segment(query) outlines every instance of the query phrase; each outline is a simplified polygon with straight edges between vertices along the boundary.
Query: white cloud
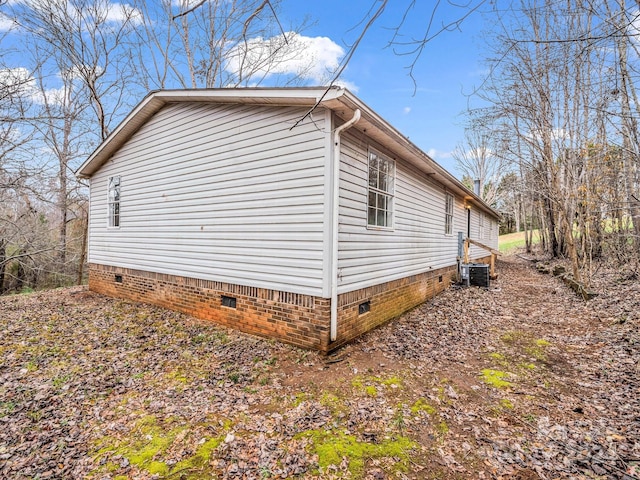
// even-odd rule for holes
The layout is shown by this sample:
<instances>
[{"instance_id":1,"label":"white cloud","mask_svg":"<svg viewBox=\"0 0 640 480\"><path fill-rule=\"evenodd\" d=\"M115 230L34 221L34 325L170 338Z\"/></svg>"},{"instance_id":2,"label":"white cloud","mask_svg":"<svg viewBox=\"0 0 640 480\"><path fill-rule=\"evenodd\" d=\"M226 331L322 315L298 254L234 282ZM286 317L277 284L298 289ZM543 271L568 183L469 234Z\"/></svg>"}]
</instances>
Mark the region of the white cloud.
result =
<instances>
[{"instance_id":1,"label":"white cloud","mask_svg":"<svg viewBox=\"0 0 640 480\"><path fill-rule=\"evenodd\" d=\"M106 15L105 18L106 22L117 23L121 23L128 21L137 24L141 23L142 19L142 15L140 11L127 4L115 3L110 3L107 7Z\"/></svg>"},{"instance_id":2,"label":"white cloud","mask_svg":"<svg viewBox=\"0 0 640 480\"><path fill-rule=\"evenodd\" d=\"M10 18L4 14L0 12L0 33L5 32L7 32L17 27L16 23Z\"/></svg>"},{"instance_id":3,"label":"white cloud","mask_svg":"<svg viewBox=\"0 0 640 480\"><path fill-rule=\"evenodd\" d=\"M452 158L452 152L448 151L440 151L432 148L427 151L427 153L432 159L437 160L449 159Z\"/></svg>"},{"instance_id":4,"label":"white cloud","mask_svg":"<svg viewBox=\"0 0 640 480\"><path fill-rule=\"evenodd\" d=\"M180 8L181 10L185 10L201 3L201 0L171 0L171 4L172 6Z\"/></svg>"},{"instance_id":5,"label":"white cloud","mask_svg":"<svg viewBox=\"0 0 640 480\"><path fill-rule=\"evenodd\" d=\"M327 37L308 37L292 32L285 33L287 43L282 35L270 38L257 37L249 40L247 44L241 43L231 48L228 53L227 70L236 74L242 70L244 77L268 77L274 75L294 75L305 81L311 81L320 85L328 83L337 69L344 54L344 49ZM342 80L335 83L345 86L351 90L358 90L353 83Z\"/></svg>"},{"instance_id":6,"label":"white cloud","mask_svg":"<svg viewBox=\"0 0 640 480\"><path fill-rule=\"evenodd\" d=\"M551 140L557 142L563 142L569 139L570 137L568 133L565 129L561 128L551 129ZM535 129L529 132L526 137L536 142L541 141L544 137L544 133L542 129L535 130Z\"/></svg>"},{"instance_id":7,"label":"white cloud","mask_svg":"<svg viewBox=\"0 0 640 480\"><path fill-rule=\"evenodd\" d=\"M484 78L490 75L491 71L490 69L478 69L470 72L467 74L471 77L479 77Z\"/></svg>"},{"instance_id":8,"label":"white cloud","mask_svg":"<svg viewBox=\"0 0 640 480\"><path fill-rule=\"evenodd\" d=\"M59 72L59 78L67 80L81 80L89 78L94 79L101 75L104 70L101 66L97 66L93 67L89 65L80 65L80 64L72 67L63 71Z\"/></svg>"},{"instance_id":9,"label":"white cloud","mask_svg":"<svg viewBox=\"0 0 640 480\"><path fill-rule=\"evenodd\" d=\"M350 81L342 79L343 78L338 78L333 84L337 86L342 87L347 89L351 92L353 93L357 93L359 89L359 87L354 83ZM322 82L322 84L328 83L326 82Z\"/></svg>"},{"instance_id":10,"label":"white cloud","mask_svg":"<svg viewBox=\"0 0 640 480\"><path fill-rule=\"evenodd\" d=\"M81 8L80 6L68 3L54 3L30 0L9 0L8 4L22 5L30 9L47 15L51 11L66 16L74 22L91 22L118 24L128 21L134 24L138 24L142 22L142 13L137 9L126 3L112 2L99 2L89 8ZM3 20L3 16L0 12L0 31L2 31Z\"/></svg>"},{"instance_id":11,"label":"white cloud","mask_svg":"<svg viewBox=\"0 0 640 480\"><path fill-rule=\"evenodd\" d=\"M411 107L408 106L403 108L403 112L405 115L410 113L411 111Z\"/></svg>"},{"instance_id":12,"label":"white cloud","mask_svg":"<svg viewBox=\"0 0 640 480\"><path fill-rule=\"evenodd\" d=\"M36 81L31 75L28 69L21 67L16 68L0 69L0 89L24 100L29 100L36 104L43 104L46 100L51 104L62 104L64 101L65 90L63 87L46 89L43 91L37 87Z\"/></svg>"},{"instance_id":13,"label":"white cloud","mask_svg":"<svg viewBox=\"0 0 640 480\"><path fill-rule=\"evenodd\" d=\"M15 92L16 94L20 94L30 90L33 88L34 81L27 68L22 67L10 68L0 69L0 87L2 91L11 92Z\"/></svg>"}]
</instances>

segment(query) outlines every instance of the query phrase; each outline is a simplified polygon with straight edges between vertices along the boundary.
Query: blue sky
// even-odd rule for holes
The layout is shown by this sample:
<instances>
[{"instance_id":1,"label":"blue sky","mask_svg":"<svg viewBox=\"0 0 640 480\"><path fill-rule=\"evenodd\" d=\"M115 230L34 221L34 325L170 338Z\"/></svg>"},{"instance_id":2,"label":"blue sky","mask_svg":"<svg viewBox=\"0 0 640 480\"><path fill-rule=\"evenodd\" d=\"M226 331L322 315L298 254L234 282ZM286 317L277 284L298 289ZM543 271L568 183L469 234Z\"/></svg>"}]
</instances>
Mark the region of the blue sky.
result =
<instances>
[{"instance_id":1,"label":"blue sky","mask_svg":"<svg viewBox=\"0 0 640 480\"><path fill-rule=\"evenodd\" d=\"M389 44L394 35L393 28L399 25L412 0L389 0L384 13L368 31L342 76L344 83L369 106L456 176L460 176L450 152L463 140L464 110L478 100L468 97L482 81L482 17L480 12L473 13L455 29L443 33L429 42L416 63L414 71L415 85L410 77L408 68L415 57L398 55ZM289 32L307 18L310 25L295 37L294 47L280 59L278 66L264 75L264 86L277 83L277 76L295 76L304 71L303 84L320 86L330 78L325 72L334 70L348 48L360 34L371 8L379 5L381 0L282 0L278 17L285 31ZM440 30L442 26L463 18L472 7L483 4L483 0L473 0L465 7L456 7L447 0L436 3L425 0L417 0L407 16L398 40L423 37L431 18L431 33ZM15 47L15 53L6 59L12 75L29 77L21 30L12 28L12 22L0 12L0 39L4 33L3 48ZM123 1L111 0L103 4L108 6L108 21L117 24L124 16L125 10L138 12ZM250 48L256 49L248 56L258 61L270 39L258 37L249 40ZM47 79L49 92L55 92L59 82L54 74ZM196 0L172 0L172 8L188 5ZM13 0L4 6L25 5L29 9L30 3ZM235 64L230 59L224 68L231 73ZM146 92L135 92L134 105ZM134 16L134 25L145 16L140 13ZM169 82L165 88L181 88ZM155 25L151 17L148 25Z\"/></svg>"},{"instance_id":2,"label":"blue sky","mask_svg":"<svg viewBox=\"0 0 640 480\"><path fill-rule=\"evenodd\" d=\"M410 0L390 0L384 13L367 33L343 75L345 80L356 87L356 95L451 172L459 176L450 153L463 138L463 113L469 104L469 95L482 81L482 17L478 11L464 20L457 30L445 32L428 43L415 67L416 91L407 69L412 60L409 56L398 56L387 45L393 33L390 29L398 24ZM373 0L334 0L314 1L284 0L281 16L283 23L303 19L306 14L316 22L302 33L308 37L326 36L346 49L358 35L362 28L359 23L373 5ZM422 37L433 11L433 3L423 0L412 10L402 31L407 36ZM454 7L443 1L436 11L432 24L432 31L465 15L469 9ZM478 100L471 99L472 105Z\"/></svg>"}]
</instances>

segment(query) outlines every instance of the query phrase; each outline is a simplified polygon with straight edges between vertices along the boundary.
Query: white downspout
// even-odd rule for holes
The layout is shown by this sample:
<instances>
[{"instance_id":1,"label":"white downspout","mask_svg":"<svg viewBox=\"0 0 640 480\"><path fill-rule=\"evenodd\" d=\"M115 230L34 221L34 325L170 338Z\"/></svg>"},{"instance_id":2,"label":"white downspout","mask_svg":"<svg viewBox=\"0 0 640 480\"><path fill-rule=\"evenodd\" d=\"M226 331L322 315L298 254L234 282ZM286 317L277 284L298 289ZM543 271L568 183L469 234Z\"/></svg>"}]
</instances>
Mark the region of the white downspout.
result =
<instances>
[{"instance_id":1,"label":"white downspout","mask_svg":"<svg viewBox=\"0 0 640 480\"><path fill-rule=\"evenodd\" d=\"M340 134L345 130L349 128L359 121L361 114L360 110L356 109L351 119L335 129L334 134L333 168L332 217L332 238L331 261L330 277L331 293L330 316L330 342L337 340L337 330L338 310L337 306L338 296L338 251L339 207L340 169Z\"/></svg>"}]
</instances>

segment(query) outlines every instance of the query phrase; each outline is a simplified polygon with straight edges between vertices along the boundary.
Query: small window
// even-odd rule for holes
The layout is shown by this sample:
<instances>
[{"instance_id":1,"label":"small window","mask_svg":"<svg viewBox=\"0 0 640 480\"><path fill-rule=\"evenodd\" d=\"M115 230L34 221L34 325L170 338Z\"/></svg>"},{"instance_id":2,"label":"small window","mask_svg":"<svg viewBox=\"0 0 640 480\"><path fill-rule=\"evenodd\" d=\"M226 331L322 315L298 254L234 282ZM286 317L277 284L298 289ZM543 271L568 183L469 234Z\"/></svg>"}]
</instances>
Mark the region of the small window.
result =
<instances>
[{"instance_id":1,"label":"small window","mask_svg":"<svg viewBox=\"0 0 640 480\"><path fill-rule=\"evenodd\" d=\"M453 216L454 198L452 194L446 192L445 205L445 235L452 235L453 231Z\"/></svg>"},{"instance_id":2,"label":"small window","mask_svg":"<svg viewBox=\"0 0 640 480\"><path fill-rule=\"evenodd\" d=\"M108 227L120 227L120 176L115 176L113 177L109 177L108 184Z\"/></svg>"},{"instance_id":3,"label":"small window","mask_svg":"<svg viewBox=\"0 0 640 480\"><path fill-rule=\"evenodd\" d=\"M484 213L480 212L479 215L479 223L478 234L478 238L484 238L485 230L485 217Z\"/></svg>"},{"instance_id":4,"label":"small window","mask_svg":"<svg viewBox=\"0 0 640 480\"><path fill-rule=\"evenodd\" d=\"M368 218L367 222L369 226L386 227L392 228L393 224L393 199L395 172L395 162L380 155L374 152L369 152L368 195Z\"/></svg>"}]
</instances>

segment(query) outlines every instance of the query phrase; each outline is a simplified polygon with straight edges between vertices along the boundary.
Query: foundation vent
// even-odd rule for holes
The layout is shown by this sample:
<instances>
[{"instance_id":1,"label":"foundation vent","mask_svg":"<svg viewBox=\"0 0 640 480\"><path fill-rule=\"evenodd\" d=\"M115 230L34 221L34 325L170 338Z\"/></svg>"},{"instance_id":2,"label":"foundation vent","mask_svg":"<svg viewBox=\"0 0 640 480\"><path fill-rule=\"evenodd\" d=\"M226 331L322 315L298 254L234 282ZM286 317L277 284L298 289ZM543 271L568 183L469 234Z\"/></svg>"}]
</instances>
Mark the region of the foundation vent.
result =
<instances>
[{"instance_id":1,"label":"foundation vent","mask_svg":"<svg viewBox=\"0 0 640 480\"><path fill-rule=\"evenodd\" d=\"M359 303L358 310L358 314L361 315L366 313L370 311L370 301L367 301L360 304Z\"/></svg>"},{"instance_id":2,"label":"foundation vent","mask_svg":"<svg viewBox=\"0 0 640 480\"><path fill-rule=\"evenodd\" d=\"M223 306L236 309L236 306L237 302L235 297L225 296L227 295L223 295L221 296L221 300L222 306Z\"/></svg>"}]
</instances>

